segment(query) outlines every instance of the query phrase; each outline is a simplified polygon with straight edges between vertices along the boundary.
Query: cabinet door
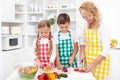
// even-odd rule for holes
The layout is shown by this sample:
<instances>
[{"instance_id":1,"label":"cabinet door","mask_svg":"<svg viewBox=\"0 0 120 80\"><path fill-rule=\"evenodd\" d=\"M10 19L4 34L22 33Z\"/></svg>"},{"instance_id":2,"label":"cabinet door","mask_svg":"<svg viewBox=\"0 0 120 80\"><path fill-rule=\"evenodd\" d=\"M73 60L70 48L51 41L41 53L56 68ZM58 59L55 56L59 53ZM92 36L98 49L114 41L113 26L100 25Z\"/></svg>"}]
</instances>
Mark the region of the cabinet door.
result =
<instances>
[{"instance_id":1,"label":"cabinet door","mask_svg":"<svg viewBox=\"0 0 120 80\"><path fill-rule=\"evenodd\" d=\"M3 65L2 63L3 69L3 74L4 80L15 70L14 66L15 60L14 61L15 57L16 56L14 56L10 53L6 53L8 54L3 54Z\"/></svg>"},{"instance_id":2,"label":"cabinet door","mask_svg":"<svg viewBox=\"0 0 120 80\"><path fill-rule=\"evenodd\" d=\"M120 74L119 76L120 70L120 50L111 50L110 55L111 53L111 65L110 69L111 67L109 79L107 80L120 80Z\"/></svg>"},{"instance_id":3,"label":"cabinet door","mask_svg":"<svg viewBox=\"0 0 120 80\"><path fill-rule=\"evenodd\" d=\"M3 80L3 64L2 66L3 63L2 58L2 54L0 54L0 80ZM1 53L1 52L0 51L0 53Z\"/></svg>"},{"instance_id":4,"label":"cabinet door","mask_svg":"<svg viewBox=\"0 0 120 80\"><path fill-rule=\"evenodd\" d=\"M2 22L3 21L13 20L11 21L15 20L15 0L1 0L2 5L1 3L2 10L1 13L2 11L2 16L1 14L2 18Z\"/></svg>"}]
</instances>

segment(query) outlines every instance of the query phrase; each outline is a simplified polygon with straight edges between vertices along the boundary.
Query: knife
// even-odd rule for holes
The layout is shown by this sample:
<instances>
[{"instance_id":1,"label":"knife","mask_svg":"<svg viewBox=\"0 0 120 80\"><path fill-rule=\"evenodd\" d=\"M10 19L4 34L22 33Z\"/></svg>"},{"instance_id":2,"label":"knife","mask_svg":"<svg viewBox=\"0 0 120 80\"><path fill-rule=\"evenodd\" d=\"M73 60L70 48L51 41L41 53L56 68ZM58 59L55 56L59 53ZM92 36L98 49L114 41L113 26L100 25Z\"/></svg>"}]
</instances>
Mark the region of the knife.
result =
<instances>
[{"instance_id":1,"label":"knife","mask_svg":"<svg viewBox=\"0 0 120 80\"><path fill-rule=\"evenodd\" d=\"M69 62L67 68L71 68L72 66L71 64L70 66Z\"/></svg>"},{"instance_id":2,"label":"knife","mask_svg":"<svg viewBox=\"0 0 120 80\"><path fill-rule=\"evenodd\" d=\"M84 64L83 59L80 63L81 65L82 70L84 68Z\"/></svg>"},{"instance_id":3,"label":"knife","mask_svg":"<svg viewBox=\"0 0 120 80\"><path fill-rule=\"evenodd\" d=\"M86 67L87 66L86 61L87 60L82 60L81 63L81 67L83 70L85 66Z\"/></svg>"}]
</instances>

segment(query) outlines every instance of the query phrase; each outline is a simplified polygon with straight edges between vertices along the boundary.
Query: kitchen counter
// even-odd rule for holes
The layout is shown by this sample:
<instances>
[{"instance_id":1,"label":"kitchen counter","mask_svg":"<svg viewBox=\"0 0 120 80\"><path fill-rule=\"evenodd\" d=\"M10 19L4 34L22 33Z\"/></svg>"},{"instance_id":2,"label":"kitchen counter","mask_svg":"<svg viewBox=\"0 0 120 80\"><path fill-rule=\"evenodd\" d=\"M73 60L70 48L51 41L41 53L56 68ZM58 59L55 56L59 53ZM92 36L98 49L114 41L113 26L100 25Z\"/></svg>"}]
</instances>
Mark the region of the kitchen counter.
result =
<instances>
[{"instance_id":1,"label":"kitchen counter","mask_svg":"<svg viewBox=\"0 0 120 80\"><path fill-rule=\"evenodd\" d=\"M109 78L108 80L119 80L120 78L119 74L120 72L120 52L119 48L115 49L117 48L113 49L110 50L111 60L111 68ZM78 73L72 72L71 74L67 74L70 76L66 79L61 79L64 80L75 80L73 79L80 80L78 79L85 80L95 80L92 74L93 73ZM17 71L15 71L5 80L20 80L20 78L18 74L17 75ZM31 54L28 52L27 52L27 53ZM20 62L22 60L21 58ZM23 56L25 56L24 54Z\"/></svg>"},{"instance_id":2,"label":"kitchen counter","mask_svg":"<svg viewBox=\"0 0 120 80\"><path fill-rule=\"evenodd\" d=\"M68 74L68 78L62 78L58 80L95 80L95 79L92 74L91 72L87 73L74 72L72 68L71 71L72 72ZM6 80L21 80L17 72L17 70L13 72ZM36 76L34 80L37 80L37 78ZM38 75L38 72L40 71L38 71L36 75Z\"/></svg>"}]
</instances>

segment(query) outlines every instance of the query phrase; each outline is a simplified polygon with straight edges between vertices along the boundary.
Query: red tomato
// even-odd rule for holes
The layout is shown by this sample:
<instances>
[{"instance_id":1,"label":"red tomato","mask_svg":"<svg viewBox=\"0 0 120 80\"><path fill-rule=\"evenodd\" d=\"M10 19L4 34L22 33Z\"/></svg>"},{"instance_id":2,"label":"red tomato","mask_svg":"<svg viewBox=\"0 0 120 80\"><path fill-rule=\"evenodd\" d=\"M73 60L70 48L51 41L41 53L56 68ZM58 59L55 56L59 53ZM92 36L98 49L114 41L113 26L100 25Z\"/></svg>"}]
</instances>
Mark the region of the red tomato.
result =
<instances>
[{"instance_id":1,"label":"red tomato","mask_svg":"<svg viewBox=\"0 0 120 80\"><path fill-rule=\"evenodd\" d=\"M83 69L79 69L79 72L85 72L85 70Z\"/></svg>"},{"instance_id":2,"label":"red tomato","mask_svg":"<svg viewBox=\"0 0 120 80\"><path fill-rule=\"evenodd\" d=\"M74 70L75 72L79 71L79 68L74 68Z\"/></svg>"},{"instance_id":3,"label":"red tomato","mask_svg":"<svg viewBox=\"0 0 120 80\"><path fill-rule=\"evenodd\" d=\"M38 78L38 80L44 80L44 75L39 75Z\"/></svg>"},{"instance_id":4,"label":"red tomato","mask_svg":"<svg viewBox=\"0 0 120 80\"><path fill-rule=\"evenodd\" d=\"M28 68L26 68L24 69L25 73L29 74L31 70Z\"/></svg>"}]
</instances>

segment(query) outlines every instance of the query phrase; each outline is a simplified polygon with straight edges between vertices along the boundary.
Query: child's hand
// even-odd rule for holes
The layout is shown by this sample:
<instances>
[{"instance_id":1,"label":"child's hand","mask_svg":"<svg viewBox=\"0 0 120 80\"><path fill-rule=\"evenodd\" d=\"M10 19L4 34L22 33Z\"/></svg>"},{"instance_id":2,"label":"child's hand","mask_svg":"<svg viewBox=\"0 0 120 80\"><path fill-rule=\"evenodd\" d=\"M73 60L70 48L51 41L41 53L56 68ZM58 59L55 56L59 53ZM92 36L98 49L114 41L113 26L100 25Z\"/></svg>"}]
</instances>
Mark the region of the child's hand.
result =
<instances>
[{"instance_id":1,"label":"child's hand","mask_svg":"<svg viewBox=\"0 0 120 80\"><path fill-rule=\"evenodd\" d=\"M39 63L40 62L38 58L35 58L34 61Z\"/></svg>"},{"instance_id":2,"label":"child's hand","mask_svg":"<svg viewBox=\"0 0 120 80\"><path fill-rule=\"evenodd\" d=\"M40 57L40 54L36 53L35 52L36 57Z\"/></svg>"},{"instance_id":3,"label":"child's hand","mask_svg":"<svg viewBox=\"0 0 120 80\"><path fill-rule=\"evenodd\" d=\"M35 65L38 67L42 67L42 65L38 58L35 58L34 61L35 61Z\"/></svg>"},{"instance_id":4,"label":"child's hand","mask_svg":"<svg viewBox=\"0 0 120 80\"><path fill-rule=\"evenodd\" d=\"M70 67L73 63L74 61L74 58L72 56L69 61Z\"/></svg>"},{"instance_id":5,"label":"child's hand","mask_svg":"<svg viewBox=\"0 0 120 80\"><path fill-rule=\"evenodd\" d=\"M53 63L51 61L46 67L46 68L51 69L53 65Z\"/></svg>"},{"instance_id":6,"label":"child's hand","mask_svg":"<svg viewBox=\"0 0 120 80\"><path fill-rule=\"evenodd\" d=\"M58 69L62 70L63 68L63 67L60 63L58 66L57 64Z\"/></svg>"}]
</instances>

